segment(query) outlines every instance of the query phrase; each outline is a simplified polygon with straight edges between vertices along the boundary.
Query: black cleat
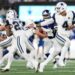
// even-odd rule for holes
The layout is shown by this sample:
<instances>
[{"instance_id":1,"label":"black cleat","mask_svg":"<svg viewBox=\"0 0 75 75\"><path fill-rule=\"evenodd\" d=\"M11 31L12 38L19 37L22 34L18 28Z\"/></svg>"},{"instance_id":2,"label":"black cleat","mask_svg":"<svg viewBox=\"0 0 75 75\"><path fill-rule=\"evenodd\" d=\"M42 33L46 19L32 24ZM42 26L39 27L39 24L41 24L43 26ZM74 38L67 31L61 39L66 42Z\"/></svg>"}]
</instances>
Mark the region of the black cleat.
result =
<instances>
[{"instance_id":1,"label":"black cleat","mask_svg":"<svg viewBox=\"0 0 75 75\"><path fill-rule=\"evenodd\" d=\"M2 69L1 72L8 72L10 70L8 69Z\"/></svg>"},{"instance_id":2,"label":"black cleat","mask_svg":"<svg viewBox=\"0 0 75 75\"><path fill-rule=\"evenodd\" d=\"M37 73L40 66L40 63L38 63L38 66L36 71Z\"/></svg>"}]
</instances>

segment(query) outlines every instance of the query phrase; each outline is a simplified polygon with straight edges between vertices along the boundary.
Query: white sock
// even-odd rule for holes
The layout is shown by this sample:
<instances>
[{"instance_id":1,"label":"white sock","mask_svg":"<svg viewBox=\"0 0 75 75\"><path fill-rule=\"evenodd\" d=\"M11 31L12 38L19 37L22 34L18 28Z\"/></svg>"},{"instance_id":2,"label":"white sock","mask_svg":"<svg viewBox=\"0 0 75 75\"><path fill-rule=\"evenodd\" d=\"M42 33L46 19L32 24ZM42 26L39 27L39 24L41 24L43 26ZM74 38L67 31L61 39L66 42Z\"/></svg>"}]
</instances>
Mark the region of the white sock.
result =
<instances>
[{"instance_id":1,"label":"white sock","mask_svg":"<svg viewBox=\"0 0 75 75\"><path fill-rule=\"evenodd\" d=\"M6 55L4 55L0 61L0 65L8 58L9 54L8 52Z\"/></svg>"},{"instance_id":2,"label":"white sock","mask_svg":"<svg viewBox=\"0 0 75 75\"><path fill-rule=\"evenodd\" d=\"M59 57L59 61L63 61L64 57L65 57L66 53L67 52L69 47L69 43L65 43L65 44L62 49L61 52L61 56Z\"/></svg>"},{"instance_id":3,"label":"white sock","mask_svg":"<svg viewBox=\"0 0 75 75\"><path fill-rule=\"evenodd\" d=\"M2 59L3 55L3 48L0 47L0 61Z\"/></svg>"},{"instance_id":4,"label":"white sock","mask_svg":"<svg viewBox=\"0 0 75 75\"><path fill-rule=\"evenodd\" d=\"M49 54L48 58L43 62L41 63L45 65L44 66L46 65L56 57L54 56L57 56L59 52L55 50L54 51L50 56Z\"/></svg>"},{"instance_id":5,"label":"white sock","mask_svg":"<svg viewBox=\"0 0 75 75\"><path fill-rule=\"evenodd\" d=\"M13 59L13 54L11 53L9 53L7 65L5 67L9 69L11 66Z\"/></svg>"}]
</instances>

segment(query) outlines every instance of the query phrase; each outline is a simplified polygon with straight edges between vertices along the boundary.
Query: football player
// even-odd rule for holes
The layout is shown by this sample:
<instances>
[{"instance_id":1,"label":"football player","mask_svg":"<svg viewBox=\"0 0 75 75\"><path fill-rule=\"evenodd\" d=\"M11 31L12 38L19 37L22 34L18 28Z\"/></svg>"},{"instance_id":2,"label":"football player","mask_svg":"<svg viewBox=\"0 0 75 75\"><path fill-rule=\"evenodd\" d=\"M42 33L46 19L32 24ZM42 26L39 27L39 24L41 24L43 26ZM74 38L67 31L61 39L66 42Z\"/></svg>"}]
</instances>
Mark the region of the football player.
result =
<instances>
[{"instance_id":1,"label":"football player","mask_svg":"<svg viewBox=\"0 0 75 75\"><path fill-rule=\"evenodd\" d=\"M49 56L47 60L42 63L41 62L40 69L40 70L38 71L43 72L43 70L45 66L46 64L47 66L47 63L53 59L60 51L61 53L61 57L59 58L62 58L58 61L60 62L59 65L63 66L63 60L66 52L70 46L70 39L69 38L71 31L75 26L73 24L72 26L73 17L73 13L69 11L66 11L67 6L66 3L62 2L61 2L57 3L57 4L55 9L57 13L55 14L55 18L57 25L57 31L55 41L57 44L55 44L56 48L54 49L57 49L53 52L52 56Z\"/></svg>"},{"instance_id":2,"label":"football player","mask_svg":"<svg viewBox=\"0 0 75 75\"><path fill-rule=\"evenodd\" d=\"M69 10L67 10L67 4L65 2L60 2L56 4L55 10L56 10L57 14L56 16L57 25L58 25L58 31L57 31L57 34L56 37L58 41L60 42L59 40L61 40L61 43L62 45L61 46L62 46L62 49L61 49L61 55L60 57L58 63L60 66L64 66L63 60L64 60L64 57L65 57L66 52L67 52L70 46L70 39L69 39L70 35L71 35L72 29L75 28L74 24L73 23L74 16L75 16L74 11L69 11ZM57 21L57 19L59 20ZM59 19L61 19L60 21ZM61 21L62 20L62 22ZM59 18L59 19L58 18ZM58 22L59 21L59 22ZM59 38L60 37L60 38Z\"/></svg>"}]
</instances>

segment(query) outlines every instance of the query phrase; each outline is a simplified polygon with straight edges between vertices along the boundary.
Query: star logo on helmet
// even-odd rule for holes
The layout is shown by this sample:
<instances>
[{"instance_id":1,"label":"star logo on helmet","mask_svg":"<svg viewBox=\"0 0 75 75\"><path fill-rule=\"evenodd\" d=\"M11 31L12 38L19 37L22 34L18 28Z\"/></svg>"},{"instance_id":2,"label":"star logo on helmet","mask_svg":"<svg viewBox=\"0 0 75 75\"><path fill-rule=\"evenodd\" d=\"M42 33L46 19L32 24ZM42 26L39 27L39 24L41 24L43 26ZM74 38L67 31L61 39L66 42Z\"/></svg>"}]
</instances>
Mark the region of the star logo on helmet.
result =
<instances>
[{"instance_id":1,"label":"star logo on helmet","mask_svg":"<svg viewBox=\"0 0 75 75\"><path fill-rule=\"evenodd\" d=\"M70 19L70 17L67 18Z\"/></svg>"},{"instance_id":2,"label":"star logo on helmet","mask_svg":"<svg viewBox=\"0 0 75 75\"><path fill-rule=\"evenodd\" d=\"M48 14L49 13L45 12L44 15Z\"/></svg>"},{"instance_id":3,"label":"star logo on helmet","mask_svg":"<svg viewBox=\"0 0 75 75\"><path fill-rule=\"evenodd\" d=\"M63 3L60 4L63 6Z\"/></svg>"}]
</instances>

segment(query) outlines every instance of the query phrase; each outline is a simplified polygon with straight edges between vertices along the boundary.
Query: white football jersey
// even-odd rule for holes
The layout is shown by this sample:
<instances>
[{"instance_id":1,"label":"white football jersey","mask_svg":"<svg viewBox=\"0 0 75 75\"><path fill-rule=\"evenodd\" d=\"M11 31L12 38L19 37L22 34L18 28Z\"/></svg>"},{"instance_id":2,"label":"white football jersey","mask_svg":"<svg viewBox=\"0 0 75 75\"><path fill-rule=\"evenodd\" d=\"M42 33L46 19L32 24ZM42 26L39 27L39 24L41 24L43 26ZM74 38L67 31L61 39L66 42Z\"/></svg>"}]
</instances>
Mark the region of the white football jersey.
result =
<instances>
[{"instance_id":1,"label":"white football jersey","mask_svg":"<svg viewBox=\"0 0 75 75\"><path fill-rule=\"evenodd\" d=\"M35 28L36 27L35 23L31 20L27 20L24 28L25 32L25 34L28 38L34 34L35 32L34 26ZM29 28L26 28L29 26L33 26L34 27Z\"/></svg>"},{"instance_id":2,"label":"white football jersey","mask_svg":"<svg viewBox=\"0 0 75 75\"><path fill-rule=\"evenodd\" d=\"M55 19L57 24L58 32L57 30L58 33L63 35L69 37L71 33L71 30L67 30L65 27L68 25L72 25L73 15L72 11L67 11L67 15L66 16L62 16L58 14L55 15Z\"/></svg>"},{"instance_id":3,"label":"white football jersey","mask_svg":"<svg viewBox=\"0 0 75 75\"><path fill-rule=\"evenodd\" d=\"M9 25L10 25L11 29L13 33L13 34L17 34L15 33L19 30L23 30L23 25L22 21L21 21L17 18L16 18L12 20L7 20ZM19 32L19 34L20 34L20 33Z\"/></svg>"},{"instance_id":4,"label":"white football jersey","mask_svg":"<svg viewBox=\"0 0 75 75\"><path fill-rule=\"evenodd\" d=\"M29 20L26 22L25 27L22 22L23 21L21 21L17 18L16 18L12 20L9 20L9 24L11 25L12 31L14 35L15 36L19 36L17 35L24 34L28 37L28 38L33 35L34 31L33 32L34 29L33 28L34 26L31 28L27 28L28 26L33 25L35 25L33 21ZM23 33L23 32L24 32L25 33Z\"/></svg>"}]
</instances>

